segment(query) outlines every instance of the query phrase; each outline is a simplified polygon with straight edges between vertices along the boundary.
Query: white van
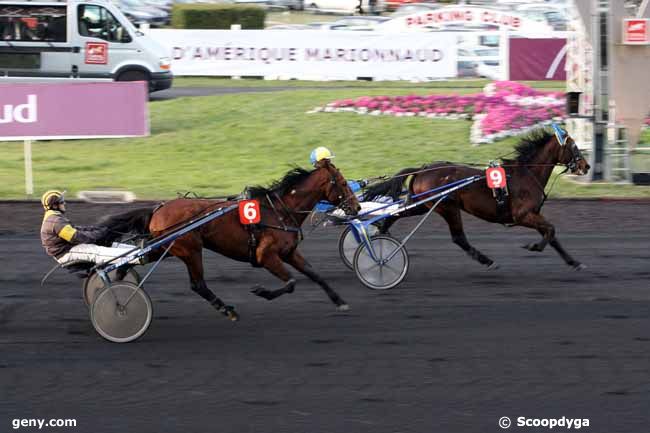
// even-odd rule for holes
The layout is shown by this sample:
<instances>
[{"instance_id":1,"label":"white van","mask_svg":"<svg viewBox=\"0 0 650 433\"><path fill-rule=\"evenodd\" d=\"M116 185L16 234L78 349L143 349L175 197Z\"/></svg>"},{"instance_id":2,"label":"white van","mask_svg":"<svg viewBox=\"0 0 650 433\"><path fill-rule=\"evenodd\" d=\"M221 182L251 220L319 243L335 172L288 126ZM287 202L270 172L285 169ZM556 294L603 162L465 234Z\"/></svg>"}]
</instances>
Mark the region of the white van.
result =
<instances>
[{"instance_id":1,"label":"white van","mask_svg":"<svg viewBox=\"0 0 650 433\"><path fill-rule=\"evenodd\" d=\"M148 36L137 30L112 2L100 0L71 0L66 2L16 1L0 0L0 83L4 77L65 78L111 79L118 81L148 81L150 92L171 88L173 76L170 69L171 61L165 49Z\"/></svg>"},{"instance_id":2,"label":"white van","mask_svg":"<svg viewBox=\"0 0 650 433\"><path fill-rule=\"evenodd\" d=\"M379 14L386 10L385 0L304 0L304 8L323 12L336 13L342 13L347 15L354 14Z\"/></svg>"}]
</instances>

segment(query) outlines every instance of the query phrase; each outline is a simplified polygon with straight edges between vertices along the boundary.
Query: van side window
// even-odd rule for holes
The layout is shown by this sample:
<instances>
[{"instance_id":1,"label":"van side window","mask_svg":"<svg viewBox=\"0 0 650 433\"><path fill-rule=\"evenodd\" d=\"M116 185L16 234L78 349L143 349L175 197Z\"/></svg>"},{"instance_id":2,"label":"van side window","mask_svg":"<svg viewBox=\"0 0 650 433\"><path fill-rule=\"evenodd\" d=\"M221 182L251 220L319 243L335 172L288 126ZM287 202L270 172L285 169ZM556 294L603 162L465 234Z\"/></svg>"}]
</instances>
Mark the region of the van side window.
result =
<instances>
[{"instance_id":1,"label":"van side window","mask_svg":"<svg viewBox=\"0 0 650 433\"><path fill-rule=\"evenodd\" d=\"M78 8L78 31L81 36L93 37L105 40L109 42L127 43L131 41L131 37L126 29L106 8L96 5L80 5Z\"/></svg>"},{"instance_id":2,"label":"van side window","mask_svg":"<svg viewBox=\"0 0 650 433\"><path fill-rule=\"evenodd\" d=\"M66 6L4 5L3 7L0 3L0 40L25 42L34 41L65 42L67 38L66 11Z\"/></svg>"}]
</instances>

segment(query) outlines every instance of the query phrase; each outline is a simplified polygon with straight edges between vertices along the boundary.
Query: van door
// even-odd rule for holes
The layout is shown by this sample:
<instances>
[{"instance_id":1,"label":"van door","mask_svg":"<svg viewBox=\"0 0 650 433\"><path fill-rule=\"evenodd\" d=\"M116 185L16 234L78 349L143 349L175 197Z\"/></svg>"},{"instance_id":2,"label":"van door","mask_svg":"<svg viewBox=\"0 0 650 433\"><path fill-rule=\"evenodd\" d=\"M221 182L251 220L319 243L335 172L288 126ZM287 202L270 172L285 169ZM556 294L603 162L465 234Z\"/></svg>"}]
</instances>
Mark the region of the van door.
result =
<instances>
[{"instance_id":1,"label":"van door","mask_svg":"<svg viewBox=\"0 0 650 433\"><path fill-rule=\"evenodd\" d=\"M81 78L117 78L112 76L112 72L127 63L138 63L139 51L134 40L134 35L130 34L128 29L105 6L94 4L78 4L76 11L76 31L75 38L79 45L79 49L75 56L74 63L78 69L78 73Z\"/></svg>"}]
</instances>

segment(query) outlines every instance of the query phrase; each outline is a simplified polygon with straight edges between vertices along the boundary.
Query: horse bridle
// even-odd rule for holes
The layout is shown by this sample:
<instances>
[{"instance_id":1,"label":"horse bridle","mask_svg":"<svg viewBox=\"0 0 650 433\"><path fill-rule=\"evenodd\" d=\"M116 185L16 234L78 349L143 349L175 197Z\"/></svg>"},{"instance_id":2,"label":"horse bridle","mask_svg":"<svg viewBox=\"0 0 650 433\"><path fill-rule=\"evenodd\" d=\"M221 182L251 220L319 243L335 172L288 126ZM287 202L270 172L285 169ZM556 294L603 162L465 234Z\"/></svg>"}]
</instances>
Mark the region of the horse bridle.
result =
<instances>
[{"instance_id":1,"label":"horse bridle","mask_svg":"<svg viewBox=\"0 0 650 433\"><path fill-rule=\"evenodd\" d=\"M299 210L288 207L281 196L276 192L272 192L273 196L278 202L282 208L283 213L290 218L295 227L290 227L285 224L284 219L280 214L268 194L266 196L268 202L271 208L282 224L282 227L265 224L260 224L266 227L286 231L293 231L298 232L301 240L303 238L301 226L295 218L295 214L305 213L308 214L312 213L312 210ZM348 203L351 197L345 198L342 188L337 181L337 176L331 172L329 168L326 168L330 177L329 184L336 188L337 197L340 202L340 206L347 212L352 210ZM294 189L292 193L295 194L298 190Z\"/></svg>"},{"instance_id":2,"label":"horse bridle","mask_svg":"<svg viewBox=\"0 0 650 433\"><path fill-rule=\"evenodd\" d=\"M578 163L582 160L585 160L581 153L574 140L572 140L572 145L570 148L571 158L569 162L564 164L569 171L574 172L577 168ZM556 140L561 147L566 147L569 138L569 134L562 128L554 123L551 125L554 131Z\"/></svg>"},{"instance_id":3,"label":"horse bridle","mask_svg":"<svg viewBox=\"0 0 650 433\"><path fill-rule=\"evenodd\" d=\"M570 147L571 159L568 163L564 164L569 171L573 172L577 169L578 163L585 160L582 154L574 141L572 141L572 146ZM565 147L568 140L568 135L563 145Z\"/></svg>"},{"instance_id":4,"label":"horse bridle","mask_svg":"<svg viewBox=\"0 0 650 433\"><path fill-rule=\"evenodd\" d=\"M339 204L338 206L342 208L346 214L351 214L352 210L353 210L348 202L352 199L353 194L346 198L342 187L338 183L336 179L338 174L333 174L328 167L327 169L330 176L330 183L336 190L334 191L338 194L337 197Z\"/></svg>"}]
</instances>

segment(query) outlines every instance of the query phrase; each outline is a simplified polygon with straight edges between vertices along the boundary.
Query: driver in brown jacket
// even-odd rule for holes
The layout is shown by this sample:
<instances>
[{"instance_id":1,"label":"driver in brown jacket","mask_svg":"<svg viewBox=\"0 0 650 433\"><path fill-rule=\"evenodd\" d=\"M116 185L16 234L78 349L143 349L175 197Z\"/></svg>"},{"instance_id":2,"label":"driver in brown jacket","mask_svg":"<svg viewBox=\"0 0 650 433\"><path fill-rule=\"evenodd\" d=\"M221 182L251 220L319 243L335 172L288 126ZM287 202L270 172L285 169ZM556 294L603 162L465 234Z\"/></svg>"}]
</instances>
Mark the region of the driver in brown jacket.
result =
<instances>
[{"instance_id":1,"label":"driver in brown jacket","mask_svg":"<svg viewBox=\"0 0 650 433\"><path fill-rule=\"evenodd\" d=\"M132 245L119 244L115 247L105 247L94 244L106 236L108 228L102 227L87 227L73 226L65 216L66 205L63 193L55 190L46 192L42 197L41 202L45 210L45 213L40 231L42 244L47 254L53 257L61 264L76 261L92 262L98 264L106 262L133 249ZM140 264L140 260L134 259L132 264Z\"/></svg>"}]
</instances>

